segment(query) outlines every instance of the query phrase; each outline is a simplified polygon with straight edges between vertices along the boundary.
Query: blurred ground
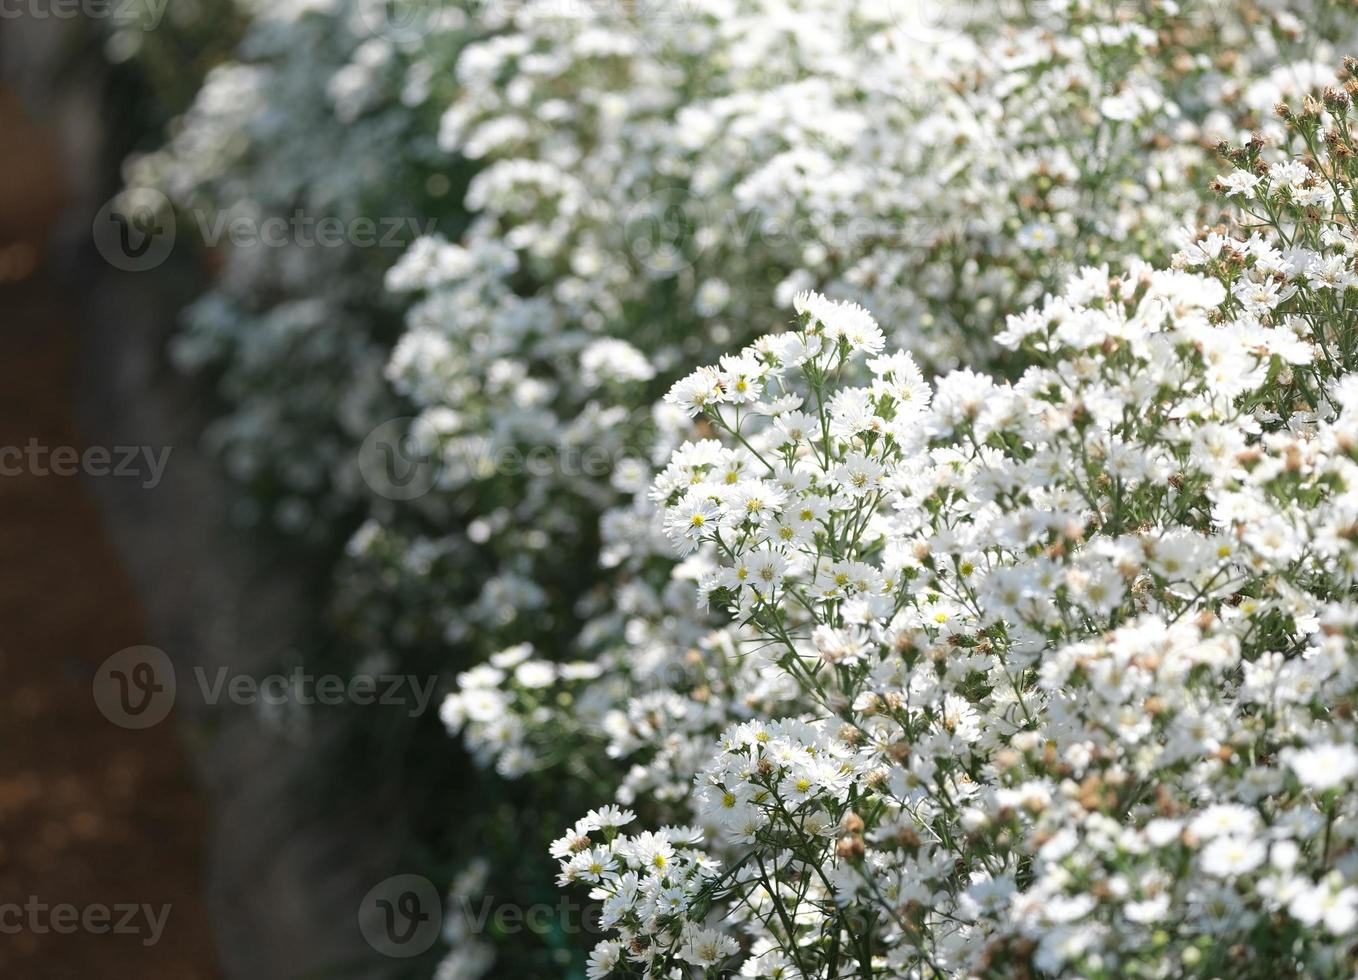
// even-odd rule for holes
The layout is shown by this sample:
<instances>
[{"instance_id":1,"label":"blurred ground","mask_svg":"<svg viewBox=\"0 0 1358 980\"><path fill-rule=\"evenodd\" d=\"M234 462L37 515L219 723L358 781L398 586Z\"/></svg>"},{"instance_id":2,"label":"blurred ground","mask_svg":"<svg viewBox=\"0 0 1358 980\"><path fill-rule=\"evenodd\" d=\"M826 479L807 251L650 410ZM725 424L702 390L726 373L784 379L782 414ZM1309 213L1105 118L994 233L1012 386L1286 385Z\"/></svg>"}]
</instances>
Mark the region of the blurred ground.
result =
<instances>
[{"instance_id":1,"label":"blurred ground","mask_svg":"<svg viewBox=\"0 0 1358 980\"><path fill-rule=\"evenodd\" d=\"M147 980L206 980L215 976L216 953L203 897L204 814L172 726L159 726L140 733L117 728L99 713L91 694L95 668L116 650L146 641L146 622L88 491L78 479L26 474L0 476L0 904L68 904L82 911L96 904L110 907L110 929L124 919L123 907L138 905L136 933L55 932L47 911L26 912L19 932L0 938L0 976L22 978L138 977ZM49 284L34 279L0 288L0 447L82 445L71 420L73 357L71 326ZM146 905L165 925L155 943ZM0 928L16 923L13 912Z\"/></svg>"},{"instance_id":2,"label":"blurred ground","mask_svg":"<svg viewBox=\"0 0 1358 980\"><path fill-rule=\"evenodd\" d=\"M115 651L147 640L146 620L87 487L79 481L11 466L0 478L0 907L9 906L0 920L0 976L49 979L137 976L151 980L206 980L216 976L214 942L203 896L205 816L172 726L134 732L114 727L99 711L91 694L95 668ZM72 418L76 361L70 313L38 267L63 199L53 146L21 113L17 101L0 88L0 123L7 149L0 167L0 447L82 446ZM72 932L52 914L55 906L71 906L87 922Z\"/></svg>"},{"instance_id":3,"label":"blurred ground","mask_svg":"<svg viewBox=\"0 0 1358 980\"><path fill-rule=\"evenodd\" d=\"M169 654L180 680L173 712L210 811L207 846L207 902L218 939L222 974L230 980L360 980L393 975L402 962L383 958L365 943L356 916L364 894L394 871L382 827L382 800L346 807L326 806L314 792L326 733L320 724L301 730L264 724L254 706L204 703L196 672L260 677L288 662L308 626L307 574L287 553L287 544L234 530L227 515L235 498L214 457L202 447L203 382L180 375L165 361L164 344L177 312L192 297L200 280L173 259L155 273L127 274L99 264L80 264L72 275L79 292L77 419L94 444L174 448L162 482L150 492L136 480L92 480L90 486L149 619L149 641Z\"/></svg>"},{"instance_id":4,"label":"blurred ground","mask_svg":"<svg viewBox=\"0 0 1358 980\"><path fill-rule=\"evenodd\" d=\"M204 704L193 671L256 675L274 671L296 642L305 606L297 570L226 527L231 496L215 463L199 446L204 389L169 369L162 349L177 314L202 281L182 258L150 274L124 274L98 261L89 235L99 158L86 113L77 112L73 136L44 113L41 129L0 85L0 422L0 450L28 445L172 448L163 482L150 490L139 479L0 476L0 977L4 980L210 980L386 977L399 963L382 958L362 940L356 915L362 896L392 871L372 807L337 813L314 804L305 791L320 732L300 737L266 728L251 709ZM91 692L95 669L115 651L144 643L166 650L181 681L171 718L143 732L125 731L99 715ZM151 946L145 913L137 935L62 934L26 927L11 935L5 927L31 898L44 904L171 907L161 937ZM98 104L88 86L76 106Z\"/></svg>"}]
</instances>

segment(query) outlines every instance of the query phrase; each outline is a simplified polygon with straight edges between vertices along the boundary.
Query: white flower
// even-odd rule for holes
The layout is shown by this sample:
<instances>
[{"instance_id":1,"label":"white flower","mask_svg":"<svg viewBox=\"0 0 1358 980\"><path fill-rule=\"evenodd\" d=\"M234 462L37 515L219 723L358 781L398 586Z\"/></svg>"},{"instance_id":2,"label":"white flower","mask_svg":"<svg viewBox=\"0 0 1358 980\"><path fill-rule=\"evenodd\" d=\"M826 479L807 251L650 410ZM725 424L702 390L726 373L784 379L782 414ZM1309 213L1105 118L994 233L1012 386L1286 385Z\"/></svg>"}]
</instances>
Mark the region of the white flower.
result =
<instances>
[{"instance_id":1,"label":"white flower","mask_svg":"<svg viewBox=\"0 0 1358 980\"><path fill-rule=\"evenodd\" d=\"M781 584L787 568L787 560L782 554L772 551L762 551L750 559L748 585L762 593L769 593Z\"/></svg>"},{"instance_id":2,"label":"white flower","mask_svg":"<svg viewBox=\"0 0 1358 980\"><path fill-rule=\"evenodd\" d=\"M1261 821L1256 811L1241 805L1232 803L1215 804L1206 809L1190 822L1189 829L1196 836L1205 840L1224 835L1246 838L1257 832Z\"/></svg>"},{"instance_id":3,"label":"white flower","mask_svg":"<svg viewBox=\"0 0 1358 980\"><path fill-rule=\"evenodd\" d=\"M514 674L516 682L529 689L539 689L551 686L556 681L556 670L553 664L543 661L529 661L517 666Z\"/></svg>"},{"instance_id":4,"label":"white flower","mask_svg":"<svg viewBox=\"0 0 1358 980\"><path fill-rule=\"evenodd\" d=\"M686 411L691 417L701 414L725 400L726 394L722 386L722 376L714 369L702 369L675 383L666 396L666 401Z\"/></svg>"},{"instance_id":5,"label":"white flower","mask_svg":"<svg viewBox=\"0 0 1358 980\"><path fill-rule=\"evenodd\" d=\"M1231 173L1217 178L1217 182L1222 186L1224 194L1229 197L1239 196L1245 199L1251 198L1255 189L1260 182L1260 178L1254 174L1244 170L1237 169Z\"/></svg>"},{"instance_id":6,"label":"white flower","mask_svg":"<svg viewBox=\"0 0 1358 980\"><path fill-rule=\"evenodd\" d=\"M461 697L461 706L467 717L474 721L487 724L497 721L504 716L507 705L505 696L500 691L484 688L473 688L465 692Z\"/></svg>"},{"instance_id":7,"label":"white flower","mask_svg":"<svg viewBox=\"0 0 1358 980\"><path fill-rule=\"evenodd\" d=\"M489 659L491 666L501 670L507 670L525 662L534 655L534 647L528 643L521 643L504 649L492 655ZM498 682L498 678L489 682L486 686L493 686Z\"/></svg>"},{"instance_id":8,"label":"white flower","mask_svg":"<svg viewBox=\"0 0 1358 980\"><path fill-rule=\"evenodd\" d=\"M1322 925L1331 933L1342 936L1350 936L1358 922L1358 887L1350 886L1344 887L1335 877L1323 880L1312 887L1305 889L1295 896L1288 906L1288 911L1295 918L1308 926Z\"/></svg>"},{"instance_id":9,"label":"white flower","mask_svg":"<svg viewBox=\"0 0 1358 980\"><path fill-rule=\"evenodd\" d=\"M623 339L605 338L594 342L581 355L582 376L587 384L595 386L607 383L621 383L647 381L655 377L655 369L645 355Z\"/></svg>"},{"instance_id":10,"label":"white flower","mask_svg":"<svg viewBox=\"0 0 1358 980\"><path fill-rule=\"evenodd\" d=\"M1129 903L1123 909L1124 916L1130 921L1142 924L1148 924L1163 921L1170 907L1169 895L1163 893L1153 898Z\"/></svg>"},{"instance_id":11,"label":"white flower","mask_svg":"<svg viewBox=\"0 0 1358 980\"><path fill-rule=\"evenodd\" d=\"M711 498L689 493L679 504L666 510L665 531L674 540L685 545L690 550L716 526L721 514L721 507Z\"/></svg>"},{"instance_id":12,"label":"white flower","mask_svg":"<svg viewBox=\"0 0 1358 980\"><path fill-rule=\"evenodd\" d=\"M621 951L621 944L613 940L606 940L597 944L589 955L586 973L588 980L601 980L611 974L620 961Z\"/></svg>"},{"instance_id":13,"label":"white flower","mask_svg":"<svg viewBox=\"0 0 1358 980\"><path fill-rule=\"evenodd\" d=\"M629 810L610 805L589 811L585 819L586 824L595 829L607 830L619 828L634 821L636 817L635 813Z\"/></svg>"},{"instance_id":14,"label":"white flower","mask_svg":"<svg viewBox=\"0 0 1358 980\"><path fill-rule=\"evenodd\" d=\"M715 930L707 929L689 928L678 953L679 959L700 967L713 967L737 952L739 946L733 939Z\"/></svg>"},{"instance_id":15,"label":"white flower","mask_svg":"<svg viewBox=\"0 0 1358 980\"><path fill-rule=\"evenodd\" d=\"M1325 744L1308 748L1288 751L1283 754L1283 758L1299 779L1308 789L1321 793L1334 789L1351 780L1358 774L1358 749L1351 745Z\"/></svg>"},{"instance_id":16,"label":"white flower","mask_svg":"<svg viewBox=\"0 0 1358 980\"><path fill-rule=\"evenodd\" d=\"M875 354L883 348L885 342L881 330L869 312L856 303L832 301L817 293L805 292L798 294L793 301L795 309L823 327L828 337L835 341L845 341L852 352Z\"/></svg>"},{"instance_id":17,"label":"white flower","mask_svg":"<svg viewBox=\"0 0 1358 980\"><path fill-rule=\"evenodd\" d=\"M1268 850L1262 841L1228 835L1215 838L1201 852L1202 867L1206 873L1218 877L1233 877L1248 873L1264 862Z\"/></svg>"}]
</instances>

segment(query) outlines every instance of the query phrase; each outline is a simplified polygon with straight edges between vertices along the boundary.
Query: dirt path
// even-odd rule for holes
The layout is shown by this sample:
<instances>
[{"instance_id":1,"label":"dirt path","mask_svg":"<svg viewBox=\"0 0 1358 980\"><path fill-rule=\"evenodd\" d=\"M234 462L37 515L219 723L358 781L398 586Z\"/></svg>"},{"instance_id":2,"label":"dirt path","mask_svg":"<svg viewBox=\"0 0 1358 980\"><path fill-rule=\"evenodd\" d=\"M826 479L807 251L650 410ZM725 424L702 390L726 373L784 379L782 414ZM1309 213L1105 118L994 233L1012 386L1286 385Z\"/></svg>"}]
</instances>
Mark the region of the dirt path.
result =
<instances>
[{"instance_id":1,"label":"dirt path","mask_svg":"<svg viewBox=\"0 0 1358 980\"><path fill-rule=\"evenodd\" d=\"M0 475L0 977L87 980L134 977L144 980L211 980L217 959L203 897L202 868L205 818L171 722L132 732L110 723L97 709L91 688L97 666L119 649L149 642L143 613L82 479L35 475L25 464L17 475ZM32 280L0 289L0 448L82 446L71 420L73 351L72 327L52 286ZM7 470L16 469L12 452L5 460Z\"/></svg>"},{"instance_id":2,"label":"dirt path","mask_svg":"<svg viewBox=\"0 0 1358 980\"><path fill-rule=\"evenodd\" d=\"M0 980L290 980L386 978L404 963L382 957L363 937L356 911L374 885L399 870L381 802L337 808L318 806L306 790L328 731L319 723L305 735L263 727L253 709L204 704L193 671L263 676L288 661L312 622L307 571L232 530L228 517L233 498L216 461L201 450L203 386L170 372L162 354L168 329L198 283L195 271L171 262L153 273L125 274L99 261L86 230L99 203L73 189L98 187L97 122L75 111L71 126L37 125L0 83L0 334L0 465L12 469L15 449L80 447L82 431L94 447L174 448L154 490L135 479L40 476L29 468L0 479ZM119 650L150 643L166 651L179 682L171 718L142 732L119 728L99 713L92 690L98 667ZM99 105L97 73L71 93L75 108ZM60 271L46 282L32 272L45 253ZM53 932L54 916L75 916L75 931ZM136 931L110 933L122 922Z\"/></svg>"}]
</instances>

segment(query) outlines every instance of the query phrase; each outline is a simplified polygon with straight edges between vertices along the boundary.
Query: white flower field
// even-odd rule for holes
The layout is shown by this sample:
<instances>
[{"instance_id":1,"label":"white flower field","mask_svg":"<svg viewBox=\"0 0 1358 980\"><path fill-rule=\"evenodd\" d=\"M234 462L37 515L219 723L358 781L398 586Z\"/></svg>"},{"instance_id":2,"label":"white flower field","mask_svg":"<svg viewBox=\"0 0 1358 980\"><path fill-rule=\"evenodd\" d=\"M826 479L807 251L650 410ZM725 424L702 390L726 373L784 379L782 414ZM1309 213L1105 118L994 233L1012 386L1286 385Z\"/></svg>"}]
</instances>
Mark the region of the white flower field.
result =
<instances>
[{"instance_id":1,"label":"white flower field","mask_svg":"<svg viewBox=\"0 0 1358 980\"><path fill-rule=\"evenodd\" d=\"M236 486L236 518L323 566L315 627L329 665L438 675L428 722L403 728L402 795L466 753L481 772L460 792L431 796L407 854L448 895L581 904L591 925L497 932L450 913L423 976L589 978L1353 978L1358 968L1358 60L1358 6L1331 0L670 0L280 0L253 5L233 62L216 65L161 147L127 162L126 183L163 192L180 213L294 222L281 247L218 241L212 286L189 307L171 348L177 366L215 388L209 443ZM297 234L296 214L332 218L344 232L327 248Z\"/></svg>"}]
</instances>

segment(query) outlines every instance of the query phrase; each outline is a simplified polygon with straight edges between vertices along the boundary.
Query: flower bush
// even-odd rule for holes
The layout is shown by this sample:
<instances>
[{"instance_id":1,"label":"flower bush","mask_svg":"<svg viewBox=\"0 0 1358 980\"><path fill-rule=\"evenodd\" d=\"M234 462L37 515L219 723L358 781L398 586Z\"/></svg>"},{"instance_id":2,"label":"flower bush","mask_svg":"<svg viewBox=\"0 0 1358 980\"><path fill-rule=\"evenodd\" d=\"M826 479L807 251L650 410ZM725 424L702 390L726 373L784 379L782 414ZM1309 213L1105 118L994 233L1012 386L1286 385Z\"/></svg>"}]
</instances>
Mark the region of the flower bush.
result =
<instances>
[{"instance_id":1,"label":"flower bush","mask_svg":"<svg viewBox=\"0 0 1358 980\"><path fill-rule=\"evenodd\" d=\"M441 720L524 796L508 849L532 862L543 807L582 819L553 849L564 883L590 885L615 936L592 951L589 976L739 970L746 976L1335 974L1354 967L1342 937L1354 908L1349 775L1352 765L1347 488L1354 338L1345 323L1354 252L1346 95L1320 96L1355 36L1353 13L1337 3L1027 3L924 32L904 0L690 0L670 6L543 1L445 6L414 34L375 38L362 3L309 4L258 15L237 64L217 69L168 149L132 171L188 207L250 215L435 216L438 230L404 251L225 248L219 285L192 310L176 356L216 377L227 408L212 436L252 494L245 515L321 540L351 534L327 604L336 645L362 658L458 674ZM435 477L414 499L361 479L373 434L392 420ZM492 968L479 942L454 929L449 978ZM1222 139L1237 166L1218 179Z\"/></svg>"},{"instance_id":2,"label":"flower bush","mask_svg":"<svg viewBox=\"0 0 1358 980\"><path fill-rule=\"evenodd\" d=\"M527 641L558 662L620 643L639 605L661 610L670 565L649 526L648 472L684 439L682 418L657 398L684 366L774 326L797 291L807 286L891 312L900 326L893 338L917 351L927 369L1003 364L990 341L993 317L1035 301L1086 262L1120 251L1166 261L1169 230L1214 215L1207 189L1214 139L1237 136L1283 93L1309 90L1319 72L1285 57L1325 36L1296 37L1299 25L1282 11L1149 7L1144 22L1079 6L1043 12L1044 21L987 26L923 47L901 28L897 4L713 3L685 4L685 16L651 24L643 39L609 12L527 4L458 60L459 96L442 118L440 144L480 165L466 201L476 217L462 241L421 240L387 276L391 290L417 292L387 374L418 415L410 429L440 470L435 492L405 506L379 505L353 540L342 578L341 616L364 644L453 649L474 662ZM532 764L531 726L513 726L507 771ZM668 622L652 631L661 645L690 627ZM538 742L561 744L552 728Z\"/></svg>"},{"instance_id":3,"label":"flower bush","mask_svg":"<svg viewBox=\"0 0 1358 980\"><path fill-rule=\"evenodd\" d=\"M1349 976L1356 966L1351 939L1358 917L1355 854L1354 585L1358 474L1358 345L1347 312L1356 250L1348 215L1358 187L1348 91L1330 90L1298 111L1279 107L1303 156L1271 159L1259 140L1231 154L1239 166L1215 185L1243 202L1240 227L1199 237L1176 254L1173 267L1086 268L1041 306L1011 317L997 341L1033 361L1012 384L960 369L928 385L908 353L886 354L882 331L861 307L800 294L797 330L771 335L674 385L668 400L710 423L713 437L681 447L653 486L668 534L703 565L697 593L729 610L800 692L790 713L732 723L709 752L690 799L695 826L622 833L636 814L594 811L553 847L566 884L591 884L616 935L592 953L592 975L676 975L680 964L757 976L1218 976Z\"/></svg>"},{"instance_id":4,"label":"flower bush","mask_svg":"<svg viewBox=\"0 0 1358 980\"><path fill-rule=\"evenodd\" d=\"M354 451L369 431L399 410L381 377L401 309L382 295L381 279L407 242L431 225L454 233L463 221L456 192L466 178L433 156L425 134L438 122L420 107L440 85L432 79L421 89L402 48L374 31L361 0L339 0L332 4L247 5L253 16L234 60L212 67L192 107L174 125L166 147L128 162L128 183L160 190L176 205L181 236L204 240L215 268L214 287L188 309L171 353L180 368L212 380L222 408L207 437L241 488L240 521L324 543L345 530L366 495ZM458 32L431 34L426 64L441 50L455 54ZM320 222L336 224L343 232L322 238Z\"/></svg>"},{"instance_id":5,"label":"flower bush","mask_svg":"<svg viewBox=\"0 0 1358 980\"><path fill-rule=\"evenodd\" d=\"M423 624L474 640L485 652L504 651L509 660L527 659L523 673L497 658L459 678L460 692L444 704L444 721L466 735L477 757L506 776L535 778L544 769L555 770L548 783L569 775L574 790L595 786L595 797L637 807L659 826L695 820L690 785L710 754L710 744L729 723L778 716L796 704L794 679L771 668L764 651L750 652L749 627L718 628L721 619L694 609L691 585L702 574L699 561L674 565L646 490L647 472L687 439L697 439L678 406L662 403L644 414L630 408L636 396L616 395L589 382L584 364L545 357L526 361L522 376L558 381L551 409L524 427L536 441L561 418L576 426L612 397L620 407L595 434L601 444L644 447L610 472L613 504L600 519L598 546L591 539L602 481L594 481L583 517L569 517L563 485L554 472L530 481L488 479L490 517L472 526L485 546L467 550L453 535L430 541L371 524L369 541L400 568L401 593L412 603L395 622ZM1125 154L1111 172L1136 173L1142 143L1166 147L1159 160L1180 162L1181 171L1163 163L1151 173L1157 193L1132 201L1111 181L1101 199L1119 218L1108 218L1067 236L1037 263L1021 261L1028 253L1012 244L1023 223L1014 212L1032 201L1030 194L1005 195L1014 177L997 178L982 215L997 218L990 233L946 239L933 266L895 241L878 249L880 258L900 253L900 279L875 297L856 290L847 278L790 273L764 293L776 299L804 283L887 308L931 268L968 271L981 262L1003 263L1004 248L1017 257L1006 278L1029 292L1003 292L988 301L979 276L960 274L937 290L942 303L914 313L914 327L893 335L921 352L925 367L936 370L970 349L969 363L1011 370L1030 356L989 342L994 311L1040 295L1083 261L1119 250L1167 261L1173 250L1165 233L1179 222L1215 213L1205 193L1211 172L1201 140L1254 124L1281 134L1265 114L1276 98L1306 90L1328 76L1310 66L1279 68L1272 33L1266 32L1247 60L1261 79L1213 77L1223 93L1216 116L1200 102L1164 109L1164 138L1151 138L1133 124L1120 131ZM427 409L434 429L445 406L457 406L456 426L445 438L454 460L466 454L464 441L501 448L533 445L508 436L501 399L493 388ZM1032 113L1029 131L1009 147L994 137L976 140L985 161L1010 161L1034 144L1086 164L1099 142L1098 127L1044 132L1041 112ZM1050 69L1040 58L1015 58L1016 69L989 83L998 91L1022 90L993 117L1002 128L1024 112L1025 100L1063 89L1044 74ZM917 198L933 209L922 223L957 229L977 220L965 197L937 199L926 195L937 172L924 168L917 174ZM471 587L491 583L471 607L457 601L456 577L470 567L482 571L487 555L498 552L528 571L507 579L473 576ZM709 257L714 270L736 269L749 254L727 255L717 243L697 249L674 279L696 284ZM596 547L604 579L582 579L567 542L584 539L584 562ZM775 323L781 314L741 308L735 320L720 316L715 325ZM365 602L388 602L380 577L351 579ZM446 375L461 380L487 377L504 364L500 349L491 347L495 361ZM1173 77L1157 47L1142 70L1146 79ZM468 322L448 316L423 320L429 338L446 334L444 326ZM982 165L958 163L957 180L984 185ZM749 465L732 446L720 461L732 477ZM931 332L943 309L973 308L971 321L955 318ZM453 352L483 348L482 333L451 340ZM1223 16L1225 30L1215 37L1199 23L1199 43L1206 47L1240 22ZM563 642L560 622L583 618L577 641ZM893 179L907 155L903 148L892 167L877 171L878 186ZM977 126L971 103L961 102L950 117ZM683 335L690 345L713 321L699 318ZM904 147L928 128L916 122L900 130ZM542 543L541 558L518 543L519 530ZM780 209L800 207L794 194L769 194ZM1058 193L1052 208L1062 222L1073 200ZM575 322L569 319L543 337L554 346ZM461 410L484 406L486 430ZM1050 36L1036 28L1023 38L1039 48ZM1101 80L1090 83L1085 105L1109 87ZM604 200L615 181L605 181L586 198ZM1061 121L1083 118L1078 111L1047 108ZM422 371L441 362L417 354L410 362ZM509 359L522 362L530 347L515 341ZM1119 243L1109 230L1119 226L1137 230ZM938 86L926 78L917 84L937 101ZM446 590L430 599L429 571ZM743 159L733 149L719 149L714 160ZM961 148L940 138L937 158ZM864 125L865 132L893 132L890 123ZM651 390L671 372L658 364ZM552 596L558 600L552 618L541 615ZM376 642L386 618L377 616L371 635ZM741 213L735 203L715 207L717 213ZM448 555L443 564L424 563L430 555ZM680 229L698 226L684 211ZM731 295L751 295L752 281ZM533 533L546 525L553 529L545 539ZM628 269L619 244L617 269ZM495 240L514 241L512 227ZM563 401L574 383L584 390ZM538 592L526 584L555 582ZM879 213L865 199L862 214ZM789 255L787 268L797 269L797 255ZM564 567L571 580L552 579ZM653 352L655 339L636 346ZM618 219L603 234L628 223ZM386 564L381 578L395 580ZM950 355L938 343L955 343ZM532 604L515 607L521 594ZM540 217L532 232L550 222Z\"/></svg>"}]
</instances>

